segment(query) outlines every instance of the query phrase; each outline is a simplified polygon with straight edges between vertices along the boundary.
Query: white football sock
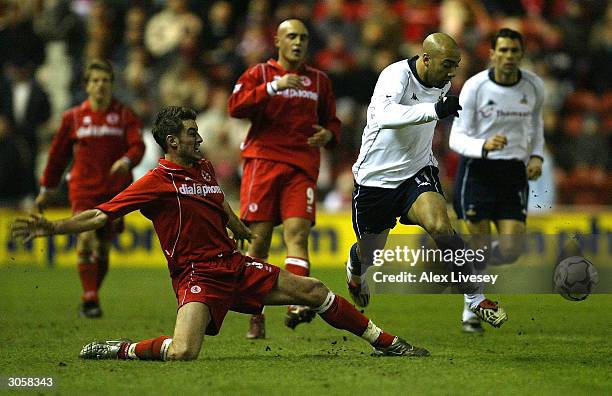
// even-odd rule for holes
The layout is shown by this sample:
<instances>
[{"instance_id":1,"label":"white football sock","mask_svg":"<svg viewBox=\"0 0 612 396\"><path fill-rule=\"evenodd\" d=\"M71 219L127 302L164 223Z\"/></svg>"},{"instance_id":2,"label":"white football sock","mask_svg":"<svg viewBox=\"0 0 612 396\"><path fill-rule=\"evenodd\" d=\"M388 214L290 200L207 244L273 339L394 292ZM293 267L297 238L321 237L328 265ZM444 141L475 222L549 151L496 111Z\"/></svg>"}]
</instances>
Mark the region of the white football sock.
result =
<instances>
[{"instance_id":1,"label":"white football sock","mask_svg":"<svg viewBox=\"0 0 612 396\"><path fill-rule=\"evenodd\" d=\"M469 305L466 301L466 303L464 303L464 306L462 314L462 321L465 322L472 320L478 316L469 309Z\"/></svg>"},{"instance_id":2,"label":"white football sock","mask_svg":"<svg viewBox=\"0 0 612 396\"><path fill-rule=\"evenodd\" d=\"M376 342L382 331L380 328L379 328L370 320L367 327L361 337L362 338L372 344Z\"/></svg>"},{"instance_id":3,"label":"white football sock","mask_svg":"<svg viewBox=\"0 0 612 396\"><path fill-rule=\"evenodd\" d=\"M484 294L464 294L464 300L466 304L468 304L469 308L473 308L477 306L481 302L485 299L485 298Z\"/></svg>"}]
</instances>

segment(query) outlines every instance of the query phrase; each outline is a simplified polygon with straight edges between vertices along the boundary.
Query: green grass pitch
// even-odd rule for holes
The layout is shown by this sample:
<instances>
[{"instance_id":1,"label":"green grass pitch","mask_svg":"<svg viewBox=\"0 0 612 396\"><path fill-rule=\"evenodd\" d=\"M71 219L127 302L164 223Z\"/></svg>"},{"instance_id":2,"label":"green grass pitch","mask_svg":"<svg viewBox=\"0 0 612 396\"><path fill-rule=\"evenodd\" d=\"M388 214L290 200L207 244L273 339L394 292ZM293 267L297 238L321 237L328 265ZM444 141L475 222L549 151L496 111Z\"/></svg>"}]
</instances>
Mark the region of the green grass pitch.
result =
<instances>
[{"instance_id":1,"label":"green grass pitch","mask_svg":"<svg viewBox=\"0 0 612 396\"><path fill-rule=\"evenodd\" d=\"M369 345L353 335L329 327L320 318L291 332L282 325L284 307L267 308L268 340L246 341L247 316L229 313L219 336L206 338L199 360L188 362L88 361L77 358L81 346L91 340L127 337L136 340L172 333L175 316L175 301L166 269L111 269L100 294L105 316L98 320L81 319L76 315L80 289L76 269L32 268L8 265L0 268L0 378L0 393L8 392L6 377L53 377L56 385L52 391L61 394L280 394L349 394L353 395L370 394L612 394L612 337L612 295L594 295L579 303L567 302L557 295L491 296L501 301L509 314L509 320L500 330L487 327L484 336L462 334L459 328L461 297L457 295L376 295L365 313L382 327L432 351L430 358L373 358ZM315 269L313 275L321 278L334 290L347 298L342 269ZM38 393L49 391L38 387Z\"/></svg>"}]
</instances>

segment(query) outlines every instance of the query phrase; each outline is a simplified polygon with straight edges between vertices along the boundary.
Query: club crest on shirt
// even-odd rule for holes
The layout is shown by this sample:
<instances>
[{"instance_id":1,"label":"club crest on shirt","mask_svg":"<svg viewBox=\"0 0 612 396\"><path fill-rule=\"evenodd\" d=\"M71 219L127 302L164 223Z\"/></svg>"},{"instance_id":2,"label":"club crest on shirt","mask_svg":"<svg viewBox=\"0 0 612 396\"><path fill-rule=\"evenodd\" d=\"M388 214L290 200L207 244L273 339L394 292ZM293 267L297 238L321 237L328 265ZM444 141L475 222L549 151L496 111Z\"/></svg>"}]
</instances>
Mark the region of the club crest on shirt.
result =
<instances>
[{"instance_id":1,"label":"club crest on shirt","mask_svg":"<svg viewBox=\"0 0 612 396\"><path fill-rule=\"evenodd\" d=\"M300 76L300 80L303 86L306 87L310 86L312 83L312 82L309 77L305 76Z\"/></svg>"},{"instance_id":2,"label":"club crest on shirt","mask_svg":"<svg viewBox=\"0 0 612 396\"><path fill-rule=\"evenodd\" d=\"M91 124L92 120L91 116L88 115L83 117L83 121L82 122L84 125Z\"/></svg>"},{"instance_id":3,"label":"club crest on shirt","mask_svg":"<svg viewBox=\"0 0 612 396\"><path fill-rule=\"evenodd\" d=\"M201 175L204 181L209 182L213 181L212 180L212 176L207 172L203 170L201 170Z\"/></svg>"},{"instance_id":4,"label":"club crest on shirt","mask_svg":"<svg viewBox=\"0 0 612 396\"><path fill-rule=\"evenodd\" d=\"M192 286L190 290L192 294L193 293L196 294L201 292L202 290L200 286L196 285Z\"/></svg>"},{"instance_id":5,"label":"club crest on shirt","mask_svg":"<svg viewBox=\"0 0 612 396\"><path fill-rule=\"evenodd\" d=\"M482 118L487 118L491 116L494 112L496 107L496 103L492 100L488 100L487 104L479 109L478 108L478 112Z\"/></svg>"},{"instance_id":6,"label":"club crest on shirt","mask_svg":"<svg viewBox=\"0 0 612 396\"><path fill-rule=\"evenodd\" d=\"M258 210L258 206L257 203L250 203L248 207L249 211L252 212L256 212Z\"/></svg>"},{"instance_id":7,"label":"club crest on shirt","mask_svg":"<svg viewBox=\"0 0 612 396\"><path fill-rule=\"evenodd\" d=\"M106 121L110 124L117 124L119 120L119 115L115 113L109 113L106 117Z\"/></svg>"}]
</instances>

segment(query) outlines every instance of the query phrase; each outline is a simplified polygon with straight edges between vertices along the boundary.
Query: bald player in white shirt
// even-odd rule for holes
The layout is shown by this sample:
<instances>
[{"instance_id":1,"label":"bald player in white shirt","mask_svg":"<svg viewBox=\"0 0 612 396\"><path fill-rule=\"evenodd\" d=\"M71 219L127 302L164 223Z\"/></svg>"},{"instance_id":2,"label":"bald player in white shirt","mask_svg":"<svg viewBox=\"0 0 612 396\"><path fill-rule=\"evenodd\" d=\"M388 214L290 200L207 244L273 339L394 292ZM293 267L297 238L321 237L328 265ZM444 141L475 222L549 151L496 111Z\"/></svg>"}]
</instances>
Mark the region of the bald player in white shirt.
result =
<instances>
[{"instance_id":1,"label":"bald player in white shirt","mask_svg":"<svg viewBox=\"0 0 612 396\"><path fill-rule=\"evenodd\" d=\"M423 43L423 55L391 64L380 75L367 111L367 124L364 130L359 157L353 167L355 182L352 204L352 219L357 241L351 248L347 264L347 281L350 294L354 302L363 308L368 305L370 296L365 277L366 269L373 264L373 252L384 247L390 230L395 226L398 216L401 223L421 225L432 237L439 249L457 251L465 248L464 242L452 229L447 213L447 206L438 177L437 162L432 153L432 141L437 120L458 114L461 109L456 96L446 96L461 59L458 46L451 37L443 33L435 33L428 36ZM479 317L497 328L507 320L507 314L497 304L485 298L478 286L466 283L461 285L461 290L469 294L470 308ZM462 266L454 262L448 262L449 269L465 273L473 271L472 263Z\"/></svg>"},{"instance_id":2,"label":"bald player in white shirt","mask_svg":"<svg viewBox=\"0 0 612 396\"><path fill-rule=\"evenodd\" d=\"M449 144L452 149L462 155L455 185L454 204L458 217L465 221L472 236L473 247L487 247L489 264L511 263L517 260L523 248L529 187L528 180L535 180L541 175L542 169L544 140L543 131L542 108L544 97L544 86L542 80L531 72L518 68L523 55L523 41L520 33L504 27L492 38L490 54L492 67L473 76L463 86L459 101L462 107L461 117L455 120L451 132ZM462 320L464 332L482 333L480 320L465 303ZM491 243L491 222L495 224L500 239Z\"/></svg>"}]
</instances>

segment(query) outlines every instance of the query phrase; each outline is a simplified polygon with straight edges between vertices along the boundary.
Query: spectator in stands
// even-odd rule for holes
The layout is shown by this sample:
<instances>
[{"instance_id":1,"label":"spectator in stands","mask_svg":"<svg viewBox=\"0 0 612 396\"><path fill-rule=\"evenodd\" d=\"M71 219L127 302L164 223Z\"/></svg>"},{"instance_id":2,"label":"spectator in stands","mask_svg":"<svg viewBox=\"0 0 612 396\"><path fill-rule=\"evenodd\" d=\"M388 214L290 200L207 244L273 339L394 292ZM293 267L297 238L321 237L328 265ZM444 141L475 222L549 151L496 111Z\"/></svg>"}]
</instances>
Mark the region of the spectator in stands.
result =
<instances>
[{"instance_id":1,"label":"spectator in stands","mask_svg":"<svg viewBox=\"0 0 612 396\"><path fill-rule=\"evenodd\" d=\"M21 201L27 193L29 187L26 183L27 177L26 173L30 171L28 168L28 150L25 143L16 137L11 130L9 118L4 114L0 114L0 208L5 207L16 209L19 207Z\"/></svg>"},{"instance_id":2,"label":"spectator in stands","mask_svg":"<svg viewBox=\"0 0 612 396\"><path fill-rule=\"evenodd\" d=\"M145 43L148 50L154 57L159 58L169 54L173 51L178 49L182 41L186 38L198 37L202 30L202 20L195 14L189 10L188 4L187 0L168 0L164 9L153 16L147 23L145 33Z\"/></svg>"},{"instance_id":3,"label":"spectator in stands","mask_svg":"<svg viewBox=\"0 0 612 396\"><path fill-rule=\"evenodd\" d=\"M7 68L8 84L0 84L0 94L1 100L4 104L2 110L9 119L12 125L13 133L17 137L25 142L27 151L25 171L23 175L27 188L27 193L33 197L37 194L38 188L34 172L36 165L36 159L38 155L39 141L39 135L50 116L50 102L47 94L33 75L36 65L24 54L16 54Z\"/></svg>"}]
</instances>

